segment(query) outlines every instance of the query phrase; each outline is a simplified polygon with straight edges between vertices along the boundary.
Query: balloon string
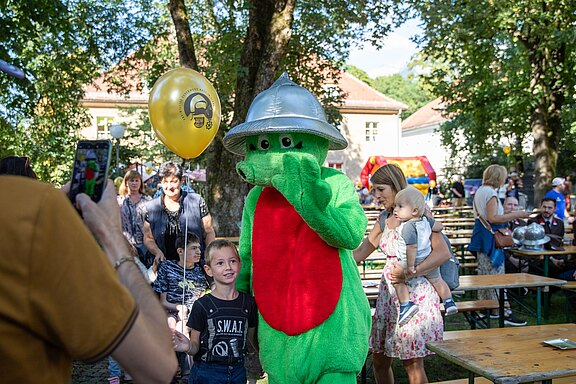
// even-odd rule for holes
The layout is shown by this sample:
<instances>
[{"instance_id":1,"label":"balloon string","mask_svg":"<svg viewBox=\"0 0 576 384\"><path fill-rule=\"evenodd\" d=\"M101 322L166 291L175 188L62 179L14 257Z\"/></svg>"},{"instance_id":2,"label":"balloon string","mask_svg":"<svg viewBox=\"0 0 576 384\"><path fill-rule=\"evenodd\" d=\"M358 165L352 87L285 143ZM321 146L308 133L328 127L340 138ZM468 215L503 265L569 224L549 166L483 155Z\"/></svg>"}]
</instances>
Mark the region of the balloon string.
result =
<instances>
[{"instance_id":1,"label":"balloon string","mask_svg":"<svg viewBox=\"0 0 576 384\"><path fill-rule=\"evenodd\" d=\"M182 204L184 204L181 211L180 211L185 214L185 229L184 229L184 265L183 265L183 281L182 306L185 307L185 295L188 288L188 284L186 279L186 267L187 267L187 244L188 244L188 217L189 215L185 214L185 199L182 200ZM190 163L188 164L188 172L185 173L187 190L187 193L189 193L191 187L191 183L190 183ZM187 307L186 323L190 314ZM184 333L184 326L186 325L184 323L182 324L182 333Z\"/></svg>"}]
</instances>

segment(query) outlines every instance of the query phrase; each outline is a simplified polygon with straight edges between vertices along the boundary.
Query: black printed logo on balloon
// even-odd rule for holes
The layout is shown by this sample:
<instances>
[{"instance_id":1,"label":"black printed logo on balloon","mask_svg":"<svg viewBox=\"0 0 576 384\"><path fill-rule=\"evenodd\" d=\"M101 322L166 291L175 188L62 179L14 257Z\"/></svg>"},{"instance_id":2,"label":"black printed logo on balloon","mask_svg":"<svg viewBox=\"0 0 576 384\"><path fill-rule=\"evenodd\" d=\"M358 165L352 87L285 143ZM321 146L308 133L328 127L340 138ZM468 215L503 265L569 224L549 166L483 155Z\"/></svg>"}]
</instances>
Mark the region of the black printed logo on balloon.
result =
<instances>
[{"instance_id":1,"label":"black printed logo on balloon","mask_svg":"<svg viewBox=\"0 0 576 384\"><path fill-rule=\"evenodd\" d=\"M210 130L213 126L212 118L213 116L213 103L204 93L198 92L193 92L189 94L187 93L195 90L190 90L183 95L185 98L183 105L183 110L185 117L193 121L194 127L199 129L204 128Z\"/></svg>"}]
</instances>

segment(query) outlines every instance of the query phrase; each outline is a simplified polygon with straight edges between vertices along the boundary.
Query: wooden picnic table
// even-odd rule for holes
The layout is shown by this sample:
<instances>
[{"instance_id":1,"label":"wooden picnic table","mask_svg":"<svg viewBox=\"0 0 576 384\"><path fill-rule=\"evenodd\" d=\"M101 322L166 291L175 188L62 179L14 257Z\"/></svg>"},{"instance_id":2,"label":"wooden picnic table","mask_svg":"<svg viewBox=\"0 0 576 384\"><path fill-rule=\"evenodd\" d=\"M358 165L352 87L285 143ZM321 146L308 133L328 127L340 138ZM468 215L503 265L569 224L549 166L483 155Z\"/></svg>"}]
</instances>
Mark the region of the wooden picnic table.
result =
<instances>
[{"instance_id":1,"label":"wooden picnic table","mask_svg":"<svg viewBox=\"0 0 576 384\"><path fill-rule=\"evenodd\" d=\"M517 248L512 248L508 251L513 255L520 258L526 258L536 260L543 260L543 275L548 278L549 274L549 260L551 256L561 256L565 255L576 254L576 246L569 244L563 244L562 246L563 250L547 250L545 249L537 251L529 251ZM548 318L549 296L548 292L545 292L543 300L544 302L545 317Z\"/></svg>"},{"instance_id":2,"label":"wooden picnic table","mask_svg":"<svg viewBox=\"0 0 576 384\"><path fill-rule=\"evenodd\" d=\"M469 383L474 383L474 375L480 375L496 383L509 384L542 382L543 383L552 383L552 379L576 375L576 349L570 350L561 350L547 345L542 341L560 338L566 338L576 341L576 324L555 324L547 325L519 327L500 329L496 328L488 329L444 332L444 341L426 343L427 348L447 360L466 369L470 372Z\"/></svg>"},{"instance_id":3,"label":"wooden picnic table","mask_svg":"<svg viewBox=\"0 0 576 384\"><path fill-rule=\"evenodd\" d=\"M509 274L489 275L467 275L459 277L459 285L456 291L475 291L485 289L495 289L499 290L498 298L499 302L499 326L504 328L504 290L514 288L528 288L533 287L537 289L537 307L536 311L537 315L537 324L541 324L542 302L542 295L541 291L543 287L554 286L560 286L566 284L566 281L542 276L523 273L513 273Z\"/></svg>"},{"instance_id":4,"label":"wooden picnic table","mask_svg":"<svg viewBox=\"0 0 576 384\"><path fill-rule=\"evenodd\" d=\"M544 249L535 251L526 250L518 248L512 248L509 250L515 257L543 260L544 264L543 270L544 276L548 276L549 270L549 258L552 256L560 256L565 255L576 254L576 246L569 244L562 244L562 250L548 250Z\"/></svg>"}]
</instances>

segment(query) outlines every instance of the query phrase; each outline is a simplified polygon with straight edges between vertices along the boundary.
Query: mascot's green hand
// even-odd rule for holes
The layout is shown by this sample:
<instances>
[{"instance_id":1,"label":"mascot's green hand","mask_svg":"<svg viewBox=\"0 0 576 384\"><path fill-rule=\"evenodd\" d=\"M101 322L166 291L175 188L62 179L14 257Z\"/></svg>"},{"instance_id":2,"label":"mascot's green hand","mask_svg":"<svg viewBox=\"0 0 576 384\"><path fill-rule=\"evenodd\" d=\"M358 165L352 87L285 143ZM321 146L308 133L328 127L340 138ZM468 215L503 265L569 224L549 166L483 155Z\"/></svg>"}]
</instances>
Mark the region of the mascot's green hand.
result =
<instances>
[{"instance_id":1,"label":"mascot's green hand","mask_svg":"<svg viewBox=\"0 0 576 384\"><path fill-rule=\"evenodd\" d=\"M272 186L282 193L285 197L303 217L306 220L305 216L318 214L324 211L328 205L332 197L332 193L330 185L321 179L321 169L316 159L312 155L304 154L297 155L288 153L283 156L283 173L273 176L271 180Z\"/></svg>"}]
</instances>

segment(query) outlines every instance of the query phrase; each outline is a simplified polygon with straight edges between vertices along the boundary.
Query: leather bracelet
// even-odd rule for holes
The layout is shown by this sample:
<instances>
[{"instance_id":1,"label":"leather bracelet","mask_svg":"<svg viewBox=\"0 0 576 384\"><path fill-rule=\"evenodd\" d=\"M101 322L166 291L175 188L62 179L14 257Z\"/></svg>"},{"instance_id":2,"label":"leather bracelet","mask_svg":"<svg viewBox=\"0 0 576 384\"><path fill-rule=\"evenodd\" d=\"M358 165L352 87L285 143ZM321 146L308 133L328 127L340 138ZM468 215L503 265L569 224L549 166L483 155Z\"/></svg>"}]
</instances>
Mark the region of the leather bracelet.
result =
<instances>
[{"instance_id":1,"label":"leather bracelet","mask_svg":"<svg viewBox=\"0 0 576 384\"><path fill-rule=\"evenodd\" d=\"M115 270L118 270L121 265L126 262L131 262L135 263L135 260L133 256L124 256L115 262L114 267Z\"/></svg>"}]
</instances>

